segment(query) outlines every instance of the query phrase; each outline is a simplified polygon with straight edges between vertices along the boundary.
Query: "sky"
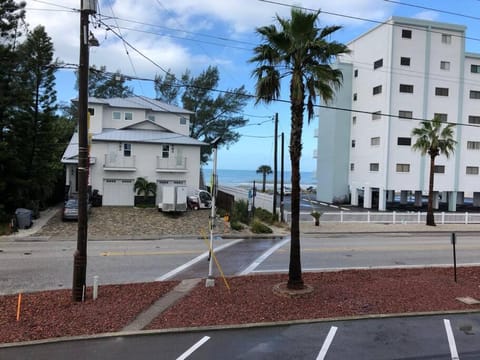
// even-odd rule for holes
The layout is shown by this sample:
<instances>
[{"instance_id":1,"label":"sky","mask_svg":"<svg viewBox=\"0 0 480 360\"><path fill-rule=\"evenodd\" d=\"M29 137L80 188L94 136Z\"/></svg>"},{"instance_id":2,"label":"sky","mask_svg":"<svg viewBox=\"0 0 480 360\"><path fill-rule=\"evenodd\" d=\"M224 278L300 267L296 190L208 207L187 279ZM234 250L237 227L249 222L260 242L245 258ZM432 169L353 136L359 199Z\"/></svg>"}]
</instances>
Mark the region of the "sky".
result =
<instances>
[{"instance_id":1,"label":"sky","mask_svg":"<svg viewBox=\"0 0 480 360\"><path fill-rule=\"evenodd\" d=\"M330 39L347 43L392 16L402 16L463 25L467 26L466 51L480 53L480 18L469 14L480 14L480 0L407 0L308 0L300 1L278 0L98 0L98 10L96 16L91 18L90 29L99 41L100 47L90 47L90 65L105 66L109 72L119 71L127 77L145 79L128 81L127 85L133 88L135 94L155 98L153 79L169 70L179 77L188 68L195 77L209 66L217 66L220 74L219 90L230 90L244 85L248 93L255 94L255 82L251 75L256 65L247 61L253 56L253 49L261 40L255 32L255 28L274 24L276 15L287 19L292 5L314 10L321 10L318 26L337 25L343 26ZM253 100L245 107L243 116L249 120L248 125L238 131L242 136L238 142L228 148L219 148L217 158L219 169L238 169L255 170L262 165L270 165L273 169L274 143L274 115L278 112L279 120L278 132L285 134L285 169L290 170L288 151L290 128L290 118L288 80L282 83L281 101L255 105ZM75 84L74 66L78 65L79 51L79 11L81 0L26 0L26 20L31 30L38 25L43 25L54 44L56 58L71 68L59 70L56 75L57 96L60 102L67 102L78 96ZM308 124L305 118L302 140L303 146L301 164L301 171L316 171L316 161L313 156L318 142L314 135L318 120L314 119Z\"/></svg>"}]
</instances>

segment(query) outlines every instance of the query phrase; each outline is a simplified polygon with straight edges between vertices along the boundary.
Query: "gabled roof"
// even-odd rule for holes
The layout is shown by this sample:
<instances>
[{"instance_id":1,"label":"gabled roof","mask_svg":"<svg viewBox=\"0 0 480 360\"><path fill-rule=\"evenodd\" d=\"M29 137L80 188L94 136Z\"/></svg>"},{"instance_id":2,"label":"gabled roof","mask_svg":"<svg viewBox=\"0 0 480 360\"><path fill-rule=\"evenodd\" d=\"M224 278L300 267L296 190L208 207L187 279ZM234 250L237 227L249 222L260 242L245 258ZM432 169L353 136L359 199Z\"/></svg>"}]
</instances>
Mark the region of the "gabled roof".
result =
<instances>
[{"instance_id":1,"label":"gabled roof","mask_svg":"<svg viewBox=\"0 0 480 360\"><path fill-rule=\"evenodd\" d=\"M176 133L167 131L150 130L140 129L119 129L113 130L111 130L102 132L102 133L93 135L92 141L133 142L140 143L163 144L169 144L188 145L199 146L208 145L205 143L190 137Z\"/></svg>"},{"instance_id":2,"label":"gabled roof","mask_svg":"<svg viewBox=\"0 0 480 360\"><path fill-rule=\"evenodd\" d=\"M151 120L144 120L133 124L129 124L123 127L119 128L119 129L123 130L124 129L133 129L144 130L165 131L171 131Z\"/></svg>"},{"instance_id":3,"label":"gabled roof","mask_svg":"<svg viewBox=\"0 0 480 360\"><path fill-rule=\"evenodd\" d=\"M61 162L64 163L77 163L78 161L78 134L76 131L72 136L68 145L62 157Z\"/></svg>"},{"instance_id":4,"label":"gabled roof","mask_svg":"<svg viewBox=\"0 0 480 360\"><path fill-rule=\"evenodd\" d=\"M193 112L158 100L151 99L147 97L141 96L133 96L135 97L121 98L115 98L105 99L101 98L89 97L88 102L90 104L103 104L112 107L118 108L141 109L145 109L157 112L161 112L183 114L193 114Z\"/></svg>"}]
</instances>

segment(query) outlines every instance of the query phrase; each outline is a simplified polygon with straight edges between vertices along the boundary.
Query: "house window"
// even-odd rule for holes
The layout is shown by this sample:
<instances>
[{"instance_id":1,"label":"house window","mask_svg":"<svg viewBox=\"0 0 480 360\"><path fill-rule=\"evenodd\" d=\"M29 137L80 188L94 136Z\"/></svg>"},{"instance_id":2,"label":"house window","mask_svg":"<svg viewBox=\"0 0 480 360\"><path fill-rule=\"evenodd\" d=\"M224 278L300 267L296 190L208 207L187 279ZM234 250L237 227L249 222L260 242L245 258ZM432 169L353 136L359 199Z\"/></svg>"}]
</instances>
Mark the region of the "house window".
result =
<instances>
[{"instance_id":1,"label":"house window","mask_svg":"<svg viewBox=\"0 0 480 360\"><path fill-rule=\"evenodd\" d=\"M186 125L187 123L187 119L185 117L181 117L180 120L180 125Z\"/></svg>"},{"instance_id":2,"label":"house window","mask_svg":"<svg viewBox=\"0 0 480 360\"><path fill-rule=\"evenodd\" d=\"M91 115L89 116L94 116L95 112L94 108L88 108L88 113Z\"/></svg>"},{"instance_id":3,"label":"house window","mask_svg":"<svg viewBox=\"0 0 480 360\"><path fill-rule=\"evenodd\" d=\"M125 112L124 115L124 120L129 120L127 121L133 120L133 113L131 112Z\"/></svg>"},{"instance_id":4,"label":"house window","mask_svg":"<svg viewBox=\"0 0 480 360\"><path fill-rule=\"evenodd\" d=\"M480 150L480 142L476 141L467 141L467 149L472 150Z\"/></svg>"},{"instance_id":5,"label":"house window","mask_svg":"<svg viewBox=\"0 0 480 360\"><path fill-rule=\"evenodd\" d=\"M117 111L113 111L112 114L112 119L115 120L120 120L121 118L121 112Z\"/></svg>"},{"instance_id":6,"label":"house window","mask_svg":"<svg viewBox=\"0 0 480 360\"><path fill-rule=\"evenodd\" d=\"M130 157L131 155L131 144L129 143L124 143L123 146L123 153L125 157Z\"/></svg>"},{"instance_id":7,"label":"house window","mask_svg":"<svg viewBox=\"0 0 480 360\"><path fill-rule=\"evenodd\" d=\"M447 122L448 116L448 114L444 113L434 113L434 118L438 118L443 122Z\"/></svg>"},{"instance_id":8,"label":"house window","mask_svg":"<svg viewBox=\"0 0 480 360\"><path fill-rule=\"evenodd\" d=\"M480 73L480 65L472 64L471 67L471 73Z\"/></svg>"},{"instance_id":9,"label":"house window","mask_svg":"<svg viewBox=\"0 0 480 360\"><path fill-rule=\"evenodd\" d=\"M373 89L373 95L376 95L381 93L382 91L382 85L377 85L379 86L375 86Z\"/></svg>"},{"instance_id":10,"label":"house window","mask_svg":"<svg viewBox=\"0 0 480 360\"><path fill-rule=\"evenodd\" d=\"M409 137L398 137L397 140L397 145L404 146L410 146L411 144L411 138Z\"/></svg>"},{"instance_id":11,"label":"house window","mask_svg":"<svg viewBox=\"0 0 480 360\"><path fill-rule=\"evenodd\" d=\"M379 170L379 163L371 163L369 164L370 168L370 171L374 172L378 172Z\"/></svg>"},{"instance_id":12,"label":"house window","mask_svg":"<svg viewBox=\"0 0 480 360\"><path fill-rule=\"evenodd\" d=\"M402 164L398 163L400 164L396 164L396 172L406 173L410 172L410 164Z\"/></svg>"},{"instance_id":13,"label":"house window","mask_svg":"<svg viewBox=\"0 0 480 360\"><path fill-rule=\"evenodd\" d=\"M372 137L371 140L371 146L376 146L380 145L380 137Z\"/></svg>"},{"instance_id":14,"label":"house window","mask_svg":"<svg viewBox=\"0 0 480 360\"><path fill-rule=\"evenodd\" d=\"M163 145L162 148L162 158L169 158L169 154L170 146L168 145Z\"/></svg>"},{"instance_id":15,"label":"house window","mask_svg":"<svg viewBox=\"0 0 480 360\"><path fill-rule=\"evenodd\" d=\"M450 69L450 62L448 61L441 61L440 64L440 69L449 71Z\"/></svg>"},{"instance_id":16,"label":"house window","mask_svg":"<svg viewBox=\"0 0 480 360\"><path fill-rule=\"evenodd\" d=\"M155 115L148 115L147 119L151 121L155 121Z\"/></svg>"},{"instance_id":17,"label":"house window","mask_svg":"<svg viewBox=\"0 0 480 360\"><path fill-rule=\"evenodd\" d=\"M383 66L383 59L380 59L374 62L374 67L373 65L374 69L375 69L379 68Z\"/></svg>"},{"instance_id":18,"label":"house window","mask_svg":"<svg viewBox=\"0 0 480 360\"><path fill-rule=\"evenodd\" d=\"M357 93L354 93L353 96L353 101L357 101Z\"/></svg>"},{"instance_id":19,"label":"house window","mask_svg":"<svg viewBox=\"0 0 480 360\"><path fill-rule=\"evenodd\" d=\"M355 148L356 142L356 140L352 139L351 142L351 147L354 148Z\"/></svg>"},{"instance_id":20,"label":"house window","mask_svg":"<svg viewBox=\"0 0 480 360\"><path fill-rule=\"evenodd\" d=\"M478 175L479 173L479 167L473 166L467 166L466 169L466 174L471 175Z\"/></svg>"},{"instance_id":21,"label":"house window","mask_svg":"<svg viewBox=\"0 0 480 360\"><path fill-rule=\"evenodd\" d=\"M435 165L434 169L434 173L441 173L441 174L445 173L445 166L443 165Z\"/></svg>"},{"instance_id":22,"label":"house window","mask_svg":"<svg viewBox=\"0 0 480 360\"><path fill-rule=\"evenodd\" d=\"M372 114L372 120L377 120L381 119L382 116L380 111L378 111L373 113Z\"/></svg>"},{"instance_id":23,"label":"house window","mask_svg":"<svg viewBox=\"0 0 480 360\"><path fill-rule=\"evenodd\" d=\"M358 69L355 69L354 72L354 76L355 78L358 77Z\"/></svg>"},{"instance_id":24,"label":"house window","mask_svg":"<svg viewBox=\"0 0 480 360\"><path fill-rule=\"evenodd\" d=\"M405 66L410 66L410 57L401 57L400 61L400 65Z\"/></svg>"},{"instance_id":25,"label":"house window","mask_svg":"<svg viewBox=\"0 0 480 360\"><path fill-rule=\"evenodd\" d=\"M350 163L350 170L353 171L354 171L354 163Z\"/></svg>"},{"instance_id":26,"label":"house window","mask_svg":"<svg viewBox=\"0 0 480 360\"><path fill-rule=\"evenodd\" d=\"M435 90L435 95L438 96L448 96L449 94L449 90L448 88L436 87Z\"/></svg>"},{"instance_id":27,"label":"house window","mask_svg":"<svg viewBox=\"0 0 480 360\"><path fill-rule=\"evenodd\" d=\"M451 44L452 38L453 37L449 34L442 34L441 37L441 42L445 44Z\"/></svg>"},{"instance_id":28,"label":"house window","mask_svg":"<svg viewBox=\"0 0 480 360\"><path fill-rule=\"evenodd\" d=\"M357 121L357 117L355 116L353 116L352 119L352 124L355 125Z\"/></svg>"},{"instance_id":29,"label":"house window","mask_svg":"<svg viewBox=\"0 0 480 360\"><path fill-rule=\"evenodd\" d=\"M404 84L400 84L399 89L400 92L403 93L413 93L414 87L413 85Z\"/></svg>"},{"instance_id":30,"label":"house window","mask_svg":"<svg viewBox=\"0 0 480 360\"><path fill-rule=\"evenodd\" d=\"M398 116L402 119L412 119L413 117L413 112L411 111L399 110Z\"/></svg>"},{"instance_id":31,"label":"house window","mask_svg":"<svg viewBox=\"0 0 480 360\"><path fill-rule=\"evenodd\" d=\"M470 115L468 118L468 123L473 124L480 124L480 116L476 116Z\"/></svg>"},{"instance_id":32,"label":"house window","mask_svg":"<svg viewBox=\"0 0 480 360\"><path fill-rule=\"evenodd\" d=\"M411 39L412 37L412 30L402 29L402 38Z\"/></svg>"},{"instance_id":33,"label":"house window","mask_svg":"<svg viewBox=\"0 0 480 360\"><path fill-rule=\"evenodd\" d=\"M470 90L470 98L473 99L480 99L480 91Z\"/></svg>"}]
</instances>

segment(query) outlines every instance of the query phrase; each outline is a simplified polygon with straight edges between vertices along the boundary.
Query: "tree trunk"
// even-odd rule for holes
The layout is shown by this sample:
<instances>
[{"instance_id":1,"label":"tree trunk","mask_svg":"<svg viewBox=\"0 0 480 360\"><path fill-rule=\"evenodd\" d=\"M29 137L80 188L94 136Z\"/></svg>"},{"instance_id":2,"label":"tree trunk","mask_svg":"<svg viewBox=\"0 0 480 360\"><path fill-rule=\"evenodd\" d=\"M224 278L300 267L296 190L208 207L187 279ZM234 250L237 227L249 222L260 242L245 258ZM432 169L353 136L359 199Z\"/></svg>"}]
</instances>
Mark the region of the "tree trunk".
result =
<instances>
[{"instance_id":1,"label":"tree trunk","mask_svg":"<svg viewBox=\"0 0 480 360\"><path fill-rule=\"evenodd\" d=\"M263 181L262 188L262 192L265 193L266 189L266 172L263 172Z\"/></svg>"},{"instance_id":2,"label":"tree trunk","mask_svg":"<svg viewBox=\"0 0 480 360\"><path fill-rule=\"evenodd\" d=\"M291 126L290 145L291 169L292 172L291 177L292 188L291 199L291 239L290 253L289 276L287 287L290 289L304 289L304 284L302 277L300 242L299 220L300 206L300 162L302 146L301 142L303 121L304 101L304 91L293 88L292 84L303 81L300 73L294 72L291 82L291 111L292 115Z\"/></svg>"},{"instance_id":3,"label":"tree trunk","mask_svg":"<svg viewBox=\"0 0 480 360\"><path fill-rule=\"evenodd\" d=\"M431 226L436 226L434 218L433 207L433 198L434 180L435 158L436 157L431 155L430 158L430 165L429 184L429 188L428 201L427 210L426 225Z\"/></svg>"}]
</instances>

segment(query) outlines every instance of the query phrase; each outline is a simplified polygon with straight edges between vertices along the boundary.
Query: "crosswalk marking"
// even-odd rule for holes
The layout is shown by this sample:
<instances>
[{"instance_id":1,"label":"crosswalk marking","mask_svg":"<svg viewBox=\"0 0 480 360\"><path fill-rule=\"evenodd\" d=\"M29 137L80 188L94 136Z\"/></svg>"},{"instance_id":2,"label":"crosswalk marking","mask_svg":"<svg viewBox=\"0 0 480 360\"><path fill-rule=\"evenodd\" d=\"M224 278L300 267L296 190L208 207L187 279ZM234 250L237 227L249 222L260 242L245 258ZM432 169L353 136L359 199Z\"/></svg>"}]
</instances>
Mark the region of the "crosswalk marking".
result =
<instances>
[{"instance_id":1,"label":"crosswalk marking","mask_svg":"<svg viewBox=\"0 0 480 360\"><path fill-rule=\"evenodd\" d=\"M184 360L186 359L195 351L207 341L211 338L208 336L204 336L203 338L196 343L185 352L179 357L175 360Z\"/></svg>"},{"instance_id":2,"label":"crosswalk marking","mask_svg":"<svg viewBox=\"0 0 480 360\"><path fill-rule=\"evenodd\" d=\"M446 330L448 342L450 350L452 360L459 360L459 357L453 333L450 322L450 320L446 319L444 319L444 325Z\"/></svg>"},{"instance_id":3,"label":"crosswalk marking","mask_svg":"<svg viewBox=\"0 0 480 360\"><path fill-rule=\"evenodd\" d=\"M316 360L324 360L330 346L332 342L336 332L338 328L334 326L332 326L329 332L317 357Z\"/></svg>"}]
</instances>

